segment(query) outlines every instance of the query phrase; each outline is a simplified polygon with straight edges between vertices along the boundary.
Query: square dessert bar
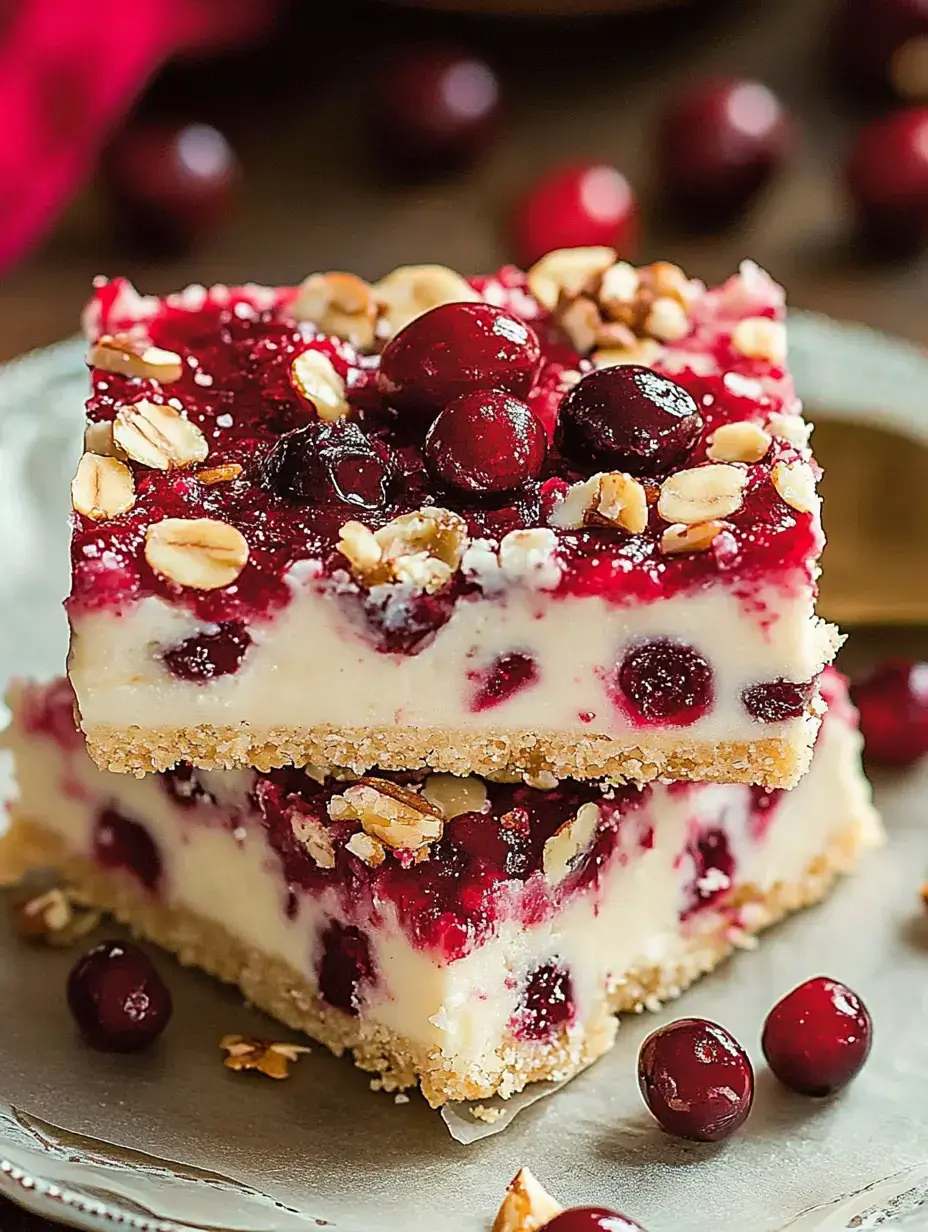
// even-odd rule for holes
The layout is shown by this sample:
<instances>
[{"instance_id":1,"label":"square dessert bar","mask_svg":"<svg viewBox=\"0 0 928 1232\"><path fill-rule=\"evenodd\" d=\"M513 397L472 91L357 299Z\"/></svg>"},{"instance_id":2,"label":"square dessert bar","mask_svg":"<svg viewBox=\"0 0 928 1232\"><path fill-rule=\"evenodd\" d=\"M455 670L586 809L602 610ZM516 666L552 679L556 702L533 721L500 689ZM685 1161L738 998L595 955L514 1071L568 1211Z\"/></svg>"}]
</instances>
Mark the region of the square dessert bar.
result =
<instances>
[{"instance_id":1,"label":"square dessert bar","mask_svg":"<svg viewBox=\"0 0 928 1232\"><path fill-rule=\"evenodd\" d=\"M712 291L666 263L635 269L605 249L552 252L526 274L511 268L469 281L442 267L400 268L372 287L348 274L315 274L298 288L192 288L164 299L141 297L122 281L100 284L86 314L92 381L86 447L75 477L70 672L90 753L104 769L146 772L186 760L207 768L315 763L345 766L649 780L659 776L791 786L807 766L820 717L819 676L836 648L836 632L814 615L821 530L815 468L787 363L782 291L752 264Z\"/></svg>"},{"instance_id":2,"label":"square dessert bar","mask_svg":"<svg viewBox=\"0 0 928 1232\"><path fill-rule=\"evenodd\" d=\"M431 773L357 776L291 768L263 772L196 770L188 765L141 778L102 772L90 759L75 725L68 683L20 686L11 702L15 717L6 742L13 747L20 795L0 855L6 876L50 864L86 898L190 963L238 985L250 1001L380 1076L388 1090L419 1083L429 1103L512 1094L532 1080L567 1077L610 1047L616 1031L615 1011L655 1008L779 917L818 899L882 834L860 767L856 718L839 677L824 682L830 704L809 773L791 793L741 785L656 784L639 787L567 780L550 789Z\"/></svg>"}]
</instances>

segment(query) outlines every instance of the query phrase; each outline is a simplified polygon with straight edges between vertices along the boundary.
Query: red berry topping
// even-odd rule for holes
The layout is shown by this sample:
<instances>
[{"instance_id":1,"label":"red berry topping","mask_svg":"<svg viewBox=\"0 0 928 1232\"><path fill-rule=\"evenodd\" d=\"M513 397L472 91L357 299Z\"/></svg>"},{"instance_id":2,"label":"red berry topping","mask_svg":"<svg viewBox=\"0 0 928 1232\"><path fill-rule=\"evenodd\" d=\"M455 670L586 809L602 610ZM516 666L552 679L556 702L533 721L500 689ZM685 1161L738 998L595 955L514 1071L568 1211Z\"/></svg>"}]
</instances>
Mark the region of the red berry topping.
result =
<instances>
[{"instance_id":1,"label":"red berry topping","mask_svg":"<svg viewBox=\"0 0 928 1232\"><path fill-rule=\"evenodd\" d=\"M790 147L790 126L786 111L776 96L760 82L735 79L707 79L685 89L671 101L663 115L659 130L658 157L662 188L667 200L697 226L724 224L740 216L783 163Z\"/></svg>"},{"instance_id":2,"label":"red berry topping","mask_svg":"<svg viewBox=\"0 0 928 1232\"><path fill-rule=\"evenodd\" d=\"M285 499L300 504L342 502L360 509L377 510L386 504L395 472L393 453L382 441L367 436L354 421L343 419L330 423L315 421L284 434L276 441L262 466L261 479L262 485Z\"/></svg>"},{"instance_id":3,"label":"red berry topping","mask_svg":"<svg viewBox=\"0 0 928 1232\"><path fill-rule=\"evenodd\" d=\"M102 173L115 202L123 214L123 220L136 240L157 249L183 249L212 230L228 211L239 174L237 158L222 133L205 124L169 125L137 122L129 124L116 138L103 159Z\"/></svg>"},{"instance_id":4,"label":"red berry topping","mask_svg":"<svg viewBox=\"0 0 928 1232\"><path fill-rule=\"evenodd\" d=\"M623 257L633 254L637 237L637 204L629 183L617 169L605 164L582 163L559 167L534 183L516 207L513 226L518 255L523 264L531 265L552 249L591 246L614 247Z\"/></svg>"},{"instance_id":5,"label":"red berry topping","mask_svg":"<svg viewBox=\"0 0 928 1232\"><path fill-rule=\"evenodd\" d=\"M903 99L915 101L928 99L928 3L924 0L844 0L839 9L836 34L836 46L839 62L852 85L890 89Z\"/></svg>"},{"instance_id":6,"label":"red berry topping","mask_svg":"<svg viewBox=\"0 0 928 1232\"><path fill-rule=\"evenodd\" d=\"M78 960L70 972L67 983L68 1005L82 1035L94 1047L105 1051L130 1052L150 1046L168 1024L173 1008L170 992L147 956L135 946L125 942L112 940L97 945Z\"/></svg>"},{"instance_id":7,"label":"red berry topping","mask_svg":"<svg viewBox=\"0 0 928 1232\"><path fill-rule=\"evenodd\" d=\"M214 632L202 632L191 637L161 653L161 659L170 673L178 679L197 682L205 682L237 671L252 640L244 626L238 622L226 622L219 625Z\"/></svg>"},{"instance_id":8,"label":"red berry topping","mask_svg":"<svg viewBox=\"0 0 928 1232\"><path fill-rule=\"evenodd\" d=\"M536 683L539 678L538 666L534 658L521 652L510 652L500 656L483 672L468 673L478 686L470 702L470 709L474 712L481 712L500 705L522 690Z\"/></svg>"},{"instance_id":9,"label":"red berry topping","mask_svg":"<svg viewBox=\"0 0 928 1232\"><path fill-rule=\"evenodd\" d=\"M385 62L375 87L373 102L373 123L378 146L387 158L409 169L440 169L468 162L481 151L495 130L499 114L500 91L496 76L484 61L461 51L424 47L404 51Z\"/></svg>"},{"instance_id":10,"label":"red berry topping","mask_svg":"<svg viewBox=\"0 0 928 1232\"><path fill-rule=\"evenodd\" d=\"M858 996L844 984L824 977L816 977L805 982L783 997L768 1014L762 1034L762 1048L771 1070L784 1085L799 1093L814 1096L825 1096L842 1089L860 1070L869 1056L872 1040L872 1022L867 1008Z\"/></svg>"},{"instance_id":11,"label":"red berry topping","mask_svg":"<svg viewBox=\"0 0 928 1232\"><path fill-rule=\"evenodd\" d=\"M852 685L851 692L853 700L860 712L860 727L864 740L866 757L875 764L889 766L909 766L928 753L928 664L909 660L893 660L880 665L867 677Z\"/></svg>"},{"instance_id":12,"label":"red berry topping","mask_svg":"<svg viewBox=\"0 0 928 1232\"><path fill-rule=\"evenodd\" d=\"M461 395L478 390L501 390L522 398L529 393L539 370L541 349L537 336L529 326L507 312L485 303L465 302L442 305L415 319L391 340L383 351L377 385L393 405L437 411Z\"/></svg>"},{"instance_id":13,"label":"red berry topping","mask_svg":"<svg viewBox=\"0 0 928 1232\"><path fill-rule=\"evenodd\" d=\"M601 1207L578 1207L566 1210L544 1225L544 1232L645 1232L641 1225L628 1217Z\"/></svg>"},{"instance_id":14,"label":"red berry topping","mask_svg":"<svg viewBox=\"0 0 928 1232\"><path fill-rule=\"evenodd\" d=\"M666 1131L680 1137L704 1141L717 1141L728 1137L738 1129L750 1112L754 1094L754 1074L749 1058L737 1041L722 1027L704 1019L684 1018L657 1029L643 1042L638 1059L639 1088L650 1111Z\"/></svg>"},{"instance_id":15,"label":"red berry topping","mask_svg":"<svg viewBox=\"0 0 928 1232\"><path fill-rule=\"evenodd\" d=\"M507 492L519 488L539 475L545 460L548 441L543 425L526 403L505 392L480 390L459 396L446 406L432 424L425 441L426 462L433 476L447 486L466 493L478 494Z\"/></svg>"},{"instance_id":16,"label":"red berry topping","mask_svg":"<svg viewBox=\"0 0 928 1232\"><path fill-rule=\"evenodd\" d=\"M682 386L648 368L635 365L620 365L587 373L565 396L559 411L555 432L555 442L562 452L581 467L591 470L600 466L621 469L640 476L651 476L666 472L686 459L699 437L703 424L694 399Z\"/></svg>"},{"instance_id":17,"label":"red berry topping","mask_svg":"<svg viewBox=\"0 0 928 1232\"><path fill-rule=\"evenodd\" d=\"M877 119L862 129L852 150L846 173L848 185L863 234L877 246L891 252L903 252L919 247L928 240L928 108L914 107Z\"/></svg>"},{"instance_id":18,"label":"red berry topping","mask_svg":"<svg viewBox=\"0 0 928 1232\"><path fill-rule=\"evenodd\" d=\"M778 679L773 681L755 684L744 689L742 693L742 702L749 715L758 722L772 723L800 717L806 713L816 682L797 683Z\"/></svg>"},{"instance_id":19,"label":"red berry topping","mask_svg":"<svg viewBox=\"0 0 928 1232\"><path fill-rule=\"evenodd\" d=\"M612 686L616 701L627 706L638 720L647 723L681 725L693 723L708 711L714 700L713 672L706 660L693 647L668 639L656 639L634 645L624 657Z\"/></svg>"},{"instance_id":20,"label":"red berry topping","mask_svg":"<svg viewBox=\"0 0 928 1232\"><path fill-rule=\"evenodd\" d=\"M148 829L141 823L127 817L111 806L100 811L96 819L93 837L93 852L95 860L104 867L125 870L131 873L148 891L157 891L164 871L160 850Z\"/></svg>"}]
</instances>

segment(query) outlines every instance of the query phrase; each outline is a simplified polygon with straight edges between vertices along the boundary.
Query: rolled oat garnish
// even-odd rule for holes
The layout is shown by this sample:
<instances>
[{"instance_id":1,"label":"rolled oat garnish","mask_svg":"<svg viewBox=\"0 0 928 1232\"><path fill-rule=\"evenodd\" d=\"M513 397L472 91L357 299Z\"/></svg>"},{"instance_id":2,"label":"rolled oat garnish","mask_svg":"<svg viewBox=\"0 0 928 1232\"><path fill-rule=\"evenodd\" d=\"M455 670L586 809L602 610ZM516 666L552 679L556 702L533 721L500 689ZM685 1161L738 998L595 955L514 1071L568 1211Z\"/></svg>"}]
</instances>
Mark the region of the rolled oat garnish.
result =
<instances>
[{"instance_id":1,"label":"rolled oat garnish","mask_svg":"<svg viewBox=\"0 0 928 1232\"><path fill-rule=\"evenodd\" d=\"M372 288L365 281L350 273L330 272L310 275L301 285L297 297L291 308L296 320L312 322L323 333L344 339L362 351L371 350L374 344L377 304Z\"/></svg>"},{"instance_id":2,"label":"rolled oat garnish","mask_svg":"<svg viewBox=\"0 0 928 1232\"><path fill-rule=\"evenodd\" d=\"M224 1059L224 1065L232 1071L256 1071L275 1079L286 1079L290 1073L290 1065L302 1055L311 1052L310 1047L279 1041L273 1041L227 1033L220 1041L219 1048L228 1054Z\"/></svg>"},{"instance_id":3,"label":"rolled oat garnish","mask_svg":"<svg viewBox=\"0 0 928 1232\"><path fill-rule=\"evenodd\" d=\"M668 523L684 523L688 525L725 518L741 509L747 474L733 465L713 463L705 466L683 470L669 476L662 484L658 504L658 512Z\"/></svg>"},{"instance_id":4,"label":"rolled oat garnish","mask_svg":"<svg viewBox=\"0 0 928 1232\"><path fill-rule=\"evenodd\" d=\"M739 321L733 331L731 339L732 347L743 356L767 361L774 364L781 364L785 362L787 354L787 336L785 323L764 317L750 317Z\"/></svg>"},{"instance_id":5,"label":"rolled oat garnish","mask_svg":"<svg viewBox=\"0 0 928 1232\"><path fill-rule=\"evenodd\" d=\"M479 296L462 276L449 268L439 265L400 266L374 285L373 292L379 307L379 317L376 328L377 336L384 341L391 338L413 320L434 308L451 302L472 302L478 300Z\"/></svg>"},{"instance_id":6,"label":"rolled oat garnish","mask_svg":"<svg viewBox=\"0 0 928 1232\"><path fill-rule=\"evenodd\" d=\"M103 456L118 457L121 461L126 461L126 454L116 445L113 435L113 421L89 422L85 427L83 443L85 451Z\"/></svg>"},{"instance_id":7,"label":"rolled oat garnish","mask_svg":"<svg viewBox=\"0 0 928 1232\"><path fill-rule=\"evenodd\" d=\"M113 422L113 436L115 444L130 458L144 466L163 471L182 468L205 460L208 453L208 444L200 428L185 417L174 407L145 400L120 407Z\"/></svg>"},{"instance_id":8,"label":"rolled oat garnish","mask_svg":"<svg viewBox=\"0 0 928 1232\"><path fill-rule=\"evenodd\" d=\"M312 403L320 419L326 422L333 422L350 414L350 408L345 398L345 384L328 357L318 350L307 350L296 356L292 363L290 371L291 383L301 397Z\"/></svg>"},{"instance_id":9,"label":"rolled oat garnish","mask_svg":"<svg viewBox=\"0 0 928 1232\"><path fill-rule=\"evenodd\" d=\"M549 311L554 311L562 297L571 302L586 292L594 290L599 280L616 261L616 251L607 247L586 247L554 250L546 254L528 270L527 281L529 292Z\"/></svg>"},{"instance_id":10,"label":"rolled oat garnish","mask_svg":"<svg viewBox=\"0 0 928 1232\"><path fill-rule=\"evenodd\" d=\"M120 375L153 380L165 385L179 380L183 373L183 365L181 356L171 351L156 347L149 340L134 337L128 334L102 335L90 348L86 362L93 368Z\"/></svg>"},{"instance_id":11,"label":"rolled oat garnish","mask_svg":"<svg viewBox=\"0 0 928 1232\"><path fill-rule=\"evenodd\" d=\"M795 510L804 513L813 513L818 511L821 499L817 493L815 476L810 466L801 460L793 462L779 462L773 467L771 478L775 488L782 499Z\"/></svg>"},{"instance_id":12,"label":"rolled oat garnish","mask_svg":"<svg viewBox=\"0 0 928 1232\"><path fill-rule=\"evenodd\" d=\"M720 425L713 433L709 440L707 454L710 459L717 462L739 462L751 464L760 461L768 452L772 439L769 433L756 423L748 420Z\"/></svg>"},{"instance_id":13,"label":"rolled oat garnish","mask_svg":"<svg viewBox=\"0 0 928 1232\"><path fill-rule=\"evenodd\" d=\"M346 849L370 867L378 867L383 863L386 857L384 846L379 840L361 830L350 836L345 845Z\"/></svg>"},{"instance_id":14,"label":"rolled oat garnish","mask_svg":"<svg viewBox=\"0 0 928 1232\"><path fill-rule=\"evenodd\" d=\"M236 581L248 561L249 549L243 535L234 527L216 519L185 519L169 518L150 525L146 533L145 557L151 568L160 576L179 585L201 590L219 589Z\"/></svg>"},{"instance_id":15,"label":"rolled oat garnish","mask_svg":"<svg viewBox=\"0 0 928 1232\"><path fill-rule=\"evenodd\" d=\"M666 555L697 553L708 550L720 533L730 528L726 522L714 520L690 525L679 523L669 526L663 531L660 544L662 552Z\"/></svg>"},{"instance_id":16,"label":"rolled oat garnish","mask_svg":"<svg viewBox=\"0 0 928 1232\"><path fill-rule=\"evenodd\" d=\"M505 1196L494 1221L492 1232L536 1232L560 1214L563 1208L544 1188L528 1168L522 1167L510 1183Z\"/></svg>"},{"instance_id":17,"label":"rolled oat garnish","mask_svg":"<svg viewBox=\"0 0 928 1232\"><path fill-rule=\"evenodd\" d=\"M135 505L135 488L131 470L115 457L101 456L94 453L83 453L71 486L72 506L78 512L96 521L103 521L127 512Z\"/></svg>"},{"instance_id":18,"label":"rolled oat garnish","mask_svg":"<svg viewBox=\"0 0 928 1232\"><path fill-rule=\"evenodd\" d=\"M335 867L335 850L331 835L327 827L317 818L294 810L290 817L291 828L295 838L320 868L329 869Z\"/></svg>"},{"instance_id":19,"label":"rolled oat garnish","mask_svg":"<svg viewBox=\"0 0 928 1232\"><path fill-rule=\"evenodd\" d=\"M461 777L449 774L430 774L425 780L422 787L422 796L440 810L444 819L448 820L468 812L483 812L487 802L487 790L484 782L476 776Z\"/></svg>"},{"instance_id":20,"label":"rolled oat garnish","mask_svg":"<svg viewBox=\"0 0 928 1232\"><path fill-rule=\"evenodd\" d=\"M338 549L348 560L355 578L368 586L392 582L406 583L429 594L442 588L459 567L468 541L466 522L454 512L437 507L425 507L418 511L397 517L374 533L360 522L350 521L341 528Z\"/></svg>"},{"instance_id":21,"label":"rolled oat garnish","mask_svg":"<svg viewBox=\"0 0 928 1232\"><path fill-rule=\"evenodd\" d=\"M580 807L575 817L565 823L546 841L543 851L543 869L546 880L553 886L560 884L570 873L578 857L589 848L595 836L600 819L600 809L594 802L587 802Z\"/></svg>"},{"instance_id":22,"label":"rolled oat garnish","mask_svg":"<svg viewBox=\"0 0 928 1232\"><path fill-rule=\"evenodd\" d=\"M799 413L774 412L769 415L766 427L769 433L774 437L786 440L790 443L801 448L807 446L813 429L813 425L805 421Z\"/></svg>"},{"instance_id":23,"label":"rolled oat garnish","mask_svg":"<svg viewBox=\"0 0 928 1232\"><path fill-rule=\"evenodd\" d=\"M101 918L101 912L87 906L80 895L65 887L54 887L43 892L15 899L12 904L13 921L18 934L25 939L57 947L73 944L96 928Z\"/></svg>"},{"instance_id":24,"label":"rolled oat garnish","mask_svg":"<svg viewBox=\"0 0 928 1232\"><path fill-rule=\"evenodd\" d=\"M360 822L365 832L393 850L417 852L442 836L443 822L440 810L427 799L415 792L391 781L366 775L356 784L330 799L327 811L333 820L351 820Z\"/></svg>"},{"instance_id":25,"label":"rolled oat garnish","mask_svg":"<svg viewBox=\"0 0 928 1232\"><path fill-rule=\"evenodd\" d=\"M209 468L205 468L196 472L195 477L199 482L209 486L233 480L243 473L243 467L236 463L228 463Z\"/></svg>"}]
</instances>

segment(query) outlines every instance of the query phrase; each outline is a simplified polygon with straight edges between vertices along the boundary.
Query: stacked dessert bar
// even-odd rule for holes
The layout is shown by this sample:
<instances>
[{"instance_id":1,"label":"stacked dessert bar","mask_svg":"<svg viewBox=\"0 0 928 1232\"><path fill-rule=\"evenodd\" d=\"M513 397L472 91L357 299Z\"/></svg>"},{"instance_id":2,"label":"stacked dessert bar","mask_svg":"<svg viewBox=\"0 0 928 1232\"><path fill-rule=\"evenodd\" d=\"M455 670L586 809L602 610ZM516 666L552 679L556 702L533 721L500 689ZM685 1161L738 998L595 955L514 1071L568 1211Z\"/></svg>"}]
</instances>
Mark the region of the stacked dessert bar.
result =
<instances>
[{"instance_id":1,"label":"stacked dessert bar","mask_svg":"<svg viewBox=\"0 0 928 1232\"><path fill-rule=\"evenodd\" d=\"M880 834L860 768L857 726L841 679L828 668L839 638L814 612L822 534L809 436L786 366L782 292L753 264L711 290L666 263L635 269L606 248L552 252L532 269L467 280L442 266L402 267L372 286L347 273L315 274L297 288L193 287L163 299L140 296L123 280L100 284L86 314L92 384L85 448L75 475L69 681L14 690L12 734L21 792L5 854L22 868L51 863L95 902L189 962L238 984L251 1001L375 1072L389 1089L419 1083L430 1102L511 1094L533 1079L565 1077L610 1047L616 1011L660 1004L782 914L819 898Z\"/></svg>"}]
</instances>

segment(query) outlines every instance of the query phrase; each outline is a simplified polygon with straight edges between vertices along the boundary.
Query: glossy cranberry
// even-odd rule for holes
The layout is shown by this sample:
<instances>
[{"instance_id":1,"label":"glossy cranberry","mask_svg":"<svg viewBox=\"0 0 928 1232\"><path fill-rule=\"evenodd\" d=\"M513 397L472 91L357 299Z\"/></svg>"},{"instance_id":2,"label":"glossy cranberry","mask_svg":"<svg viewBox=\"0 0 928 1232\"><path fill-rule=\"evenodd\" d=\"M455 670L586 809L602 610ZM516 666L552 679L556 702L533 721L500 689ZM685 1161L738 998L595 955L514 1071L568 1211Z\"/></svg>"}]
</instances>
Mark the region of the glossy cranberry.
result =
<instances>
[{"instance_id":1,"label":"glossy cranberry","mask_svg":"<svg viewBox=\"0 0 928 1232\"><path fill-rule=\"evenodd\" d=\"M601 1207L578 1207L566 1210L544 1225L544 1232L645 1232L641 1225L628 1217Z\"/></svg>"},{"instance_id":2,"label":"glossy cranberry","mask_svg":"<svg viewBox=\"0 0 928 1232\"><path fill-rule=\"evenodd\" d=\"M355 926L345 925L333 920L322 937L322 950L318 972L319 993L329 1004L355 1016L359 1012L360 1000L363 987L371 983L375 976L374 967L367 938L363 932Z\"/></svg>"},{"instance_id":3,"label":"glossy cranberry","mask_svg":"<svg viewBox=\"0 0 928 1232\"><path fill-rule=\"evenodd\" d=\"M928 101L928 0L843 0L838 9L835 35L838 62L852 86L890 90L906 101Z\"/></svg>"},{"instance_id":4,"label":"glossy cranberry","mask_svg":"<svg viewBox=\"0 0 928 1232\"><path fill-rule=\"evenodd\" d=\"M902 253L916 248L928 241L928 108L914 107L874 120L862 129L852 150L846 172L847 182L862 232L876 246L891 253Z\"/></svg>"},{"instance_id":5,"label":"glossy cranberry","mask_svg":"<svg viewBox=\"0 0 928 1232\"><path fill-rule=\"evenodd\" d=\"M279 437L264 460L261 470L261 484L285 499L298 504L325 504L340 502L365 510L378 510L386 504L396 472L392 451L383 442L369 436L353 421L343 419L330 423L314 421Z\"/></svg>"},{"instance_id":6,"label":"glossy cranberry","mask_svg":"<svg viewBox=\"0 0 928 1232\"><path fill-rule=\"evenodd\" d=\"M539 670L534 658L521 652L508 652L498 657L484 672L468 674L477 686L470 703L470 709L474 712L481 712L503 704L517 693L535 684L539 678Z\"/></svg>"},{"instance_id":7,"label":"glossy cranberry","mask_svg":"<svg viewBox=\"0 0 928 1232\"><path fill-rule=\"evenodd\" d=\"M229 210L239 174L237 158L222 133L205 124L168 125L132 121L115 139L102 161L103 177L125 223L135 239L158 249L183 249L210 232Z\"/></svg>"},{"instance_id":8,"label":"glossy cranberry","mask_svg":"<svg viewBox=\"0 0 928 1232\"><path fill-rule=\"evenodd\" d=\"M606 164L572 163L547 173L534 183L516 206L513 225L517 254L522 264L531 265L551 250L570 247L605 246L614 248L623 256L632 256L637 240L637 203L628 181L617 169Z\"/></svg>"},{"instance_id":9,"label":"glossy cranberry","mask_svg":"<svg viewBox=\"0 0 928 1232\"><path fill-rule=\"evenodd\" d=\"M728 1137L740 1127L750 1112L754 1094L754 1074L750 1060L740 1045L722 1026L703 1019L684 1018L657 1029L643 1042L638 1059L639 1087L649 1110L667 1132L680 1137L703 1141L717 1141Z\"/></svg>"},{"instance_id":10,"label":"glossy cranberry","mask_svg":"<svg viewBox=\"0 0 928 1232\"><path fill-rule=\"evenodd\" d=\"M860 727L868 760L879 765L903 767L913 764L928 752L928 664L909 660L891 660L879 666L868 676L851 685L851 696L860 713Z\"/></svg>"},{"instance_id":11,"label":"glossy cranberry","mask_svg":"<svg viewBox=\"0 0 928 1232\"><path fill-rule=\"evenodd\" d=\"M716 902L731 889L734 874L735 864L726 832L718 828L711 828L701 832L689 846L688 850L693 862L694 874L693 879L686 892L681 918L686 919L695 912Z\"/></svg>"},{"instance_id":12,"label":"glossy cranberry","mask_svg":"<svg viewBox=\"0 0 928 1232\"><path fill-rule=\"evenodd\" d=\"M112 940L97 945L79 959L72 968L67 981L67 1002L83 1038L94 1047L105 1051L130 1052L141 1050L151 1045L167 1026L172 1013L172 999L169 991L148 957L133 944Z\"/></svg>"},{"instance_id":13,"label":"glossy cranberry","mask_svg":"<svg viewBox=\"0 0 928 1232\"><path fill-rule=\"evenodd\" d=\"M469 494L500 493L516 489L538 476L544 464L547 446L546 433L541 423L526 403L504 392L492 390L467 393L456 398L441 411L429 429L425 443L426 463L434 478L451 488Z\"/></svg>"},{"instance_id":14,"label":"glossy cranberry","mask_svg":"<svg viewBox=\"0 0 928 1232\"><path fill-rule=\"evenodd\" d=\"M163 870L161 854L157 844L145 826L127 817L114 808L106 808L99 812L96 820L93 837L94 859L105 868L123 869L133 874L144 887L151 891L157 890L161 882Z\"/></svg>"},{"instance_id":15,"label":"glossy cranberry","mask_svg":"<svg viewBox=\"0 0 928 1232\"><path fill-rule=\"evenodd\" d=\"M634 645L625 656L614 681L616 701L625 703L635 718L646 723L686 724L694 722L710 708L714 699L713 672L706 660L693 647L668 639L656 639Z\"/></svg>"},{"instance_id":16,"label":"glossy cranberry","mask_svg":"<svg viewBox=\"0 0 928 1232\"><path fill-rule=\"evenodd\" d=\"M800 717L807 712L808 705L815 688L815 682L797 683L779 679L756 684L743 689L742 702L749 715L758 722L772 723Z\"/></svg>"},{"instance_id":17,"label":"glossy cranberry","mask_svg":"<svg viewBox=\"0 0 928 1232\"><path fill-rule=\"evenodd\" d=\"M579 466L591 470L601 467L618 468L635 475L651 476L666 472L686 459L699 437L703 424L694 399L682 386L648 368L635 365L622 365L589 372L567 393L560 407L555 432L555 440L559 449Z\"/></svg>"},{"instance_id":18,"label":"glossy cranberry","mask_svg":"<svg viewBox=\"0 0 928 1232\"><path fill-rule=\"evenodd\" d=\"M575 1010L572 983L569 973L554 962L537 967L527 979L513 1025L513 1033L517 1038L527 1040L548 1040L573 1021Z\"/></svg>"},{"instance_id":19,"label":"glossy cranberry","mask_svg":"<svg viewBox=\"0 0 928 1232\"><path fill-rule=\"evenodd\" d=\"M237 671L252 640L244 626L236 622L225 622L213 632L202 632L191 637L161 653L161 660L172 675L186 681L205 682Z\"/></svg>"},{"instance_id":20,"label":"glossy cranberry","mask_svg":"<svg viewBox=\"0 0 928 1232\"><path fill-rule=\"evenodd\" d=\"M724 224L738 217L784 162L790 146L790 126L786 111L776 96L760 82L736 79L707 79L686 88L670 101L660 121L657 152L661 188L666 200L690 221L700 226Z\"/></svg>"},{"instance_id":21,"label":"glossy cranberry","mask_svg":"<svg viewBox=\"0 0 928 1232\"><path fill-rule=\"evenodd\" d=\"M485 61L464 52L437 47L419 47L398 53L385 62L375 85L372 110L375 138L382 153L391 161L414 170L442 169L471 161L483 148L495 130L499 114L500 93L497 78Z\"/></svg>"},{"instance_id":22,"label":"glossy cranberry","mask_svg":"<svg viewBox=\"0 0 928 1232\"><path fill-rule=\"evenodd\" d=\"M762 1033L762 1048L771 1070L782 1083L794 1091L813 1096L826 1096L844 1087L861 1069L868 1057L872 1041L872 1022L867 1008L858 996L844 984L824 977L815 977L798 986L779 1001L767 1016Z\"/></svg>"},{"instance_id":23,"label":"glossy cranberry","mask_svg":"<svg viewBox=\"0 0 928 1232\"><path fill-rule=\"evenodd\" d=\"M442 305L418 317L397 334L384 349L378 374L378 388L393 405L437 411L461 395L479 390L500 390L523 398L529 393L539 369L542 348L532 328L509 313L485 303L464 302Z\"/></svg>"}]
</instances>

